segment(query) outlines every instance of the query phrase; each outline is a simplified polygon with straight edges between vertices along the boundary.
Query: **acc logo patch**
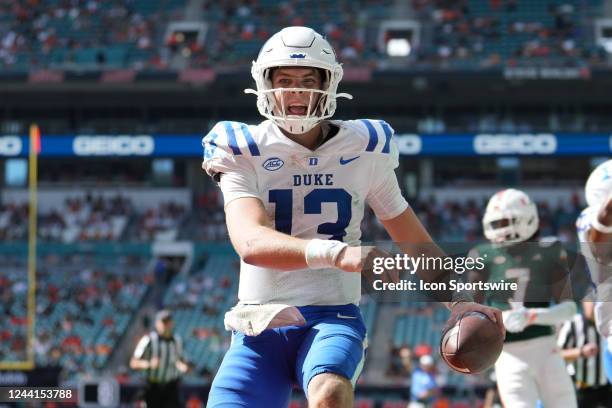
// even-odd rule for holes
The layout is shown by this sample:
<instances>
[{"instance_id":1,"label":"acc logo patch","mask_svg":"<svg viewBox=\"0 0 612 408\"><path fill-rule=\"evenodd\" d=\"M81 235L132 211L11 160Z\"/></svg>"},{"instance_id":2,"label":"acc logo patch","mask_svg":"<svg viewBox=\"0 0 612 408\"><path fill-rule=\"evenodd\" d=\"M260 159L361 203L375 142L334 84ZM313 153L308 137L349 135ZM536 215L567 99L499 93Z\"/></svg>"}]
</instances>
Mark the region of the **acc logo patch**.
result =
<instances>
[{"instance_id":1,"label":"acc logo patch","mask_svg":"<svg viewBox=\"0 0 612 408\"><path fill-rule=\"evenodd\" d=\"M279 169L284 165L284 161L281 159L277 157L274 157L267 159L262 165L263 168L269 171L275 171Z\"/></svg>"}]
</instances>

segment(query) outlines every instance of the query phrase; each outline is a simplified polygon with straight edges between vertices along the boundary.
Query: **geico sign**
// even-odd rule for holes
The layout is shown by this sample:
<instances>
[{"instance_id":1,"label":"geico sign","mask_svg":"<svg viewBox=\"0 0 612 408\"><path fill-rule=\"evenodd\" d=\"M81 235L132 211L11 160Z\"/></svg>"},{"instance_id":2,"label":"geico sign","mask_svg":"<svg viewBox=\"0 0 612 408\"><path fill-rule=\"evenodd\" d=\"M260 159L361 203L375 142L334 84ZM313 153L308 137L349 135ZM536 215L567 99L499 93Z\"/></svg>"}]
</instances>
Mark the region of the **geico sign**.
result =
<instances>
[{"instance_id":1,"label":"geico sign","mask_svg":"<svg viewBox=\"0 0 612 408\"><path fill-rule=\"evenodd\" d=\"M412 134L408 134L404 135L398 135L394 137L396 143L400 154L407 155L416 155L421 153L422 147L422 141L420 136Z\"/></svg>"},{"instance_id":2,"label":"geico sign","mask_svg":"<svg viewBox=\"0 0 612 408\"><path fill-rule=\"evenodd\" d=\"M0 156L16 156L20 154L22 150L22 142L20 138L16 136L5 136L0 138Z\"/></svg>"},{"instance_id":3,"label":"geico sign","mask_svg":"<svg viewBox=\"0 0 612 408\"><path fill-rule=\"evenodd\" d=\"M474 149L477 154L554 154L557 148L557 141L555 136L551 134L520 134L516 135L504 134L482 134L476 136L474 140Z\"/></svg>"},{"instance_id":4,"label":"geico sign","mask_svg":"<svg viewBox=\"0 0 612 408\"><path fill-rule=\"evenodd\" d=\"M103 155L151 155L154 150L154 141L152 137L147 135L142 135L138 136L77 136L73 142L73 150L75 154L80 156Z\"/></svg>"}]
</instances>

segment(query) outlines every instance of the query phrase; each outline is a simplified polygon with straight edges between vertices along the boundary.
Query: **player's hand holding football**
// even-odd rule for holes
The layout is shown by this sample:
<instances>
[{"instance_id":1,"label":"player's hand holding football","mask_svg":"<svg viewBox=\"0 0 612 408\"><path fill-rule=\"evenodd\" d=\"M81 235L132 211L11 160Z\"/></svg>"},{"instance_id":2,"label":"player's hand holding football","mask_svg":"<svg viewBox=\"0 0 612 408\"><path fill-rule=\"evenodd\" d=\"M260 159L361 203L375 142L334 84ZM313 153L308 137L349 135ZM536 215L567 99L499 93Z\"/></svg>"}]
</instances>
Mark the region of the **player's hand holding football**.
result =
<instances>
[{"instance_id":1,"label":"player's hand holding football","mask_svg":"<svg viewBox=\"0 0 612 408\"><path fill-rule=\"evenodd\" d=\"M451 315L446 324L444 331L449 328L454 326L457 321L465 314L471 312L479 312L485 315L493 322L497 324L504 337L506 329L504 327L501 310L473 302L457 302L451 308Z\"/></svg>"}]
</instances>

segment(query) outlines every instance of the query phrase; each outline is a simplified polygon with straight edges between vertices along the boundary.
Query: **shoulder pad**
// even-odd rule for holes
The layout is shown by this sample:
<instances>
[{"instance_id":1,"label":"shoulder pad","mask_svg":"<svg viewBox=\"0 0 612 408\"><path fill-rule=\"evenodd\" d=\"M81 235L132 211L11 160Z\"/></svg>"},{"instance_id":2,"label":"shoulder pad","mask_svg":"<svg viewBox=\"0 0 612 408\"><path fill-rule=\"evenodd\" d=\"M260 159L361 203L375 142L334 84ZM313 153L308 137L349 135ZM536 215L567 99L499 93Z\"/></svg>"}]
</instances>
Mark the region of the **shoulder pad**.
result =
<instances>
[{"instance_id":1,"label":"shoulder pad","mask_svg":"<svg viewBox=\"0 0 612 408\"><path fill-rule=\"evenodd\" d=\"M223 121L217 123L203 139L202 144L204 151L202 167L215 181L218 181L218 174L237 169L237 161L239 157L248 157L259 156L260 152L253 132L257 131L257 127L250 127L244 123L227 121Z\"/></svg>"},{"instance_id":2,"label":"shoulder pad","mask_svg":"<svg viewBox=\"0 0 612 408\"><path fill-rule=\"evenodd\" d=\"M597 214L597 209L591 206L584 209L579 216L576 221L576 228L579 235L583 233L591 227L592 218Z\"/></svg>"},{"instance_id":3,"label":"shoulder pad","mask_svg":"<svg viewBox=\"0 0 612 408\"><path fill-rule=\"evenodd\" d=\"M249 126L244 123L231 121L221 121L216 124L202 140L202 144L204 148L204 160L211 159L219 155L227 155L236 156L243 155L259 156L260 152L252 132L254 128Z\"/></svg>"},{"instance_id":4,"label":"shoulder pad","mask_svg":"<svg viewBox=\"0 0 612 408\"><path fill-rule=\"evenodd\" d=\"M346 127L354 132L358 139L360 148L367 152L386 154L392 154L394 149L393 148L392 138L394 134L394 130L388 123L383 120L369 119L357 119L343 122Z\"/></svg>"}]
</instances>

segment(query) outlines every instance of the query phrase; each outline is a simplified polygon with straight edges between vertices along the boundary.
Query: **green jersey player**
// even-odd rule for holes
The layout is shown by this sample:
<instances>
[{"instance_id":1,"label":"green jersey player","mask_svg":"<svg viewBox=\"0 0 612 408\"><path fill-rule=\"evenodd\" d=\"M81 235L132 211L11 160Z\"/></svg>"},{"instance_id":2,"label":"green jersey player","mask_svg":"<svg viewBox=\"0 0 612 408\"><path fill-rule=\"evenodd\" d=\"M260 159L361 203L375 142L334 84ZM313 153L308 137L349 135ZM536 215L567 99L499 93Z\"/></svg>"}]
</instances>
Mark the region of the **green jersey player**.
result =
<instances>
[{"instance_id":1,"label":"green jersey player","mask_svg":"<svg viewBox=\"0 0 612 408\"><path fill-rule=\"evenodd\" d=\"M475 247L470 253L471 257L481 259L484 269L471 271L468 277L469 282L516 282L516 290L485 291L474 294L477 300L501 309L507 333L503 351L495 365L500 396L505 406L514 407L535 407L539 399L545 407L575 407L576 403L574 389L555 341L555 326L572 317L576 311L576 305L572 300L566 252L556 239L538 239L539 220L536 206L524 192L512 188L496 193L489 201L483 219L484 236L491 242Z\"/></svg>"}]
</instances>

